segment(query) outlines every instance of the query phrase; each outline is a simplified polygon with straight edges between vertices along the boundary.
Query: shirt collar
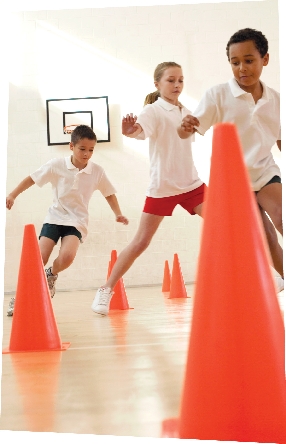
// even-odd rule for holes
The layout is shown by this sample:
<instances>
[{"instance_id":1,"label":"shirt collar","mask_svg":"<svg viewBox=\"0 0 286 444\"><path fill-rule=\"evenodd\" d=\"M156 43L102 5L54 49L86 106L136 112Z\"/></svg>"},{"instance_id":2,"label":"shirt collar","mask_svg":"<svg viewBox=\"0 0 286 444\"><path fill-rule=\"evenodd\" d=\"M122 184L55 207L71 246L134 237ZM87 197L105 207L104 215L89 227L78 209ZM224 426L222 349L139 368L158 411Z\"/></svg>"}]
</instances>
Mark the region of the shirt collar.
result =
<instances>
[{"instance_id":1,"label":"shirt collar","mask_svg":"<svg viewBox=\"0 0 286 444\"><path fill-rule=\"evenodd\" d=\"M236 78L231 78L228 82L232 93L234 97L238 97L244 94L246 94L248 93L241 88L240 87L235 79Z\"/></svg>"},{"instance_id":2,"label":"shirt collar","mask_svg":"<svg viewBox=\"0 0 286 444\"><path fill-rule=\"evenodd\" d=\"M71 161L71 156L66 156L65 159L66 165L69 170L76 169L77 169L73 164ZM92 165L90 161L88 159L88 162L85 168L79 171L86 173L87 174L91 174L92 170Z\"/></svg>"},{"instance_id":3,"label":"shirt collar","mask_svg":"<svg viewBox=\"0 0 286 444\"><path fill-rule=\"evenodd\" d=\"M231 78L228 82L229 85L232 93L234 97L238 97L244 94L249 94L240 87L235 79L236 78ZM262 98L266 100L269 100L271 97L271 93L269 89L264 82L260 81L262 85L263 89L263 93Z\"/></svg>"},{"instance_id":4,"label":"shirt collar","mask_svg":"<svg viewBox=\"0 0 286 444\"><path fill-rule=\"evenodd\" d=\"M157 101L158 105L165 109L165 110L170 111L176 108L177 108L177 106L170 103L166 101L160 97L158 97Z\"/></svg>"}]
</instances>

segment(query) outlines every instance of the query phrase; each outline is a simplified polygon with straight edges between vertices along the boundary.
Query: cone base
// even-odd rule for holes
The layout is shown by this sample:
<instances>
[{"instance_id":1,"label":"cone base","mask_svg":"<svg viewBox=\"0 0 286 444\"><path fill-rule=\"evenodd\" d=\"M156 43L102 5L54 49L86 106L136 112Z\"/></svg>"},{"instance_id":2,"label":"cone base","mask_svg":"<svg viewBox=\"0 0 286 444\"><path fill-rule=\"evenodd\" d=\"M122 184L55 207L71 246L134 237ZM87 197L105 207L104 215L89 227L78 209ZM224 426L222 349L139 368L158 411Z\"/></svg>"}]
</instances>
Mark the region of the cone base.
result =
<instances>
[{"instance_id":1,"label":"cone base","mask_svg":"<svg viewBox=\"0 0 286 444\"><path fill-rule=\"evenodd\" d=\"M126 307L128 308L110 308L110 311L122 311L135 309L131 307Z\"/></svg>"},{"instance_id":2,"label":"cone base","mask_svg":"<svg viewBox=\"0 0 286 444\"><path fill-rule=\"evenodd\" d=\"M10 350L10 348L8 347L2 350L2 354L17 353L21 353L36 352L40 352L59 351L63 351L67 350L70 346L70 342L64 342L61 344L61 348L57 349L47 349L29 350Z\"/></svg>"},{"instance_id":3,"label":"cone base","mask_svg":"<svg viewBox=\"0 0 286 444\"><path fill-rule=\"evenodd\" d=\"M168 294L170 291L170 287L166 287L168 288L162 288L161 291L163 293L167 292Z\"/></svg>"},{"instance_id":4,"label":"cone base","mask_svg":"<svg viewBox=\"0 0 286 444\"><path fill-rule=\"evenodd\" d=\"M169 295L168 299L184 299L191 298L191 296L187 296L177 297L170 297Z\"/></svg>"},{"instance_id":5,"label":"cone base","mask_svg":"<svg viewBox=\"0 0 286 444\"><path fill-rule=\"evenodd\" d=\"M167 419L162 422L162 429L161 438L179 438L179 418L169 418L171 419Z\"/></svg>"}]
</instances>

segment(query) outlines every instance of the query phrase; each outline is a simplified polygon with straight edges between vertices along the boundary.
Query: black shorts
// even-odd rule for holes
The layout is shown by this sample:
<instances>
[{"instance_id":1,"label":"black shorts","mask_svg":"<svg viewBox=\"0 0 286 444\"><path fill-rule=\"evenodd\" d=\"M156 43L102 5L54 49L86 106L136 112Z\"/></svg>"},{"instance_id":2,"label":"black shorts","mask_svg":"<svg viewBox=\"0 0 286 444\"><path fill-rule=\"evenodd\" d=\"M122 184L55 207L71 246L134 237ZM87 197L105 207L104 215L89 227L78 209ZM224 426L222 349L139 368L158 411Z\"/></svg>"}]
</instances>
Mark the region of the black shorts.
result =
<instances>
[{"instance_id":1,"label":"black shorts","mask_svg":"<svg viewBox=\"0 0 286 444\"><path fill-rule=\"evenodd\" d=\"M276 175L272 177L273 178L269 180L260 190L254 192L257 194L262 188L263 188L272 183L281 183L281 177L280 177L277 175Z\"/></svg>"},{"instance_id":2,"label":"black shorts","mask_svg":"<svg viewBox=\"0 0 286 444\"><path fill-rule=\"evenodd\" d=\"M74 227L72 226L68 226L44 223L39 236L39 240L42 236L52 239L57 245L59 238L62 238L69 235L74 235L78 237L81 242L82 237L81 233Z\"/></svg>"}]
</instances>

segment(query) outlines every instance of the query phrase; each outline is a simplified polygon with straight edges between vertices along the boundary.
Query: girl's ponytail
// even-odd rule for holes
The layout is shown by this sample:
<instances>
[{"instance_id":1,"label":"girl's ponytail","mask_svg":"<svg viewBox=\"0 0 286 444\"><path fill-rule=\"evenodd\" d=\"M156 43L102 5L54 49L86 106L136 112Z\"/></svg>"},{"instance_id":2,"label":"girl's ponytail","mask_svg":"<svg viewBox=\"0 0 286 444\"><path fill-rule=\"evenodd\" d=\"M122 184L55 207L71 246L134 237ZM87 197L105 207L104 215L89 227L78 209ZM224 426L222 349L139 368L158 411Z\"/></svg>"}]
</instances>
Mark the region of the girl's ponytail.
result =
<instances>
[{"instance_id":1,"label":"girl's ponytail","mask_svg":"<svg viewBox=\"0 0 286 444\"><path fill-rule=\"evenodd\" d=\"M158 98L159 96L160 98L160 93L157 89L156 91L148 94L145 98L144 102L144 106L148 104L151 104L155 102Z\"/></svg>"}]
</instances>

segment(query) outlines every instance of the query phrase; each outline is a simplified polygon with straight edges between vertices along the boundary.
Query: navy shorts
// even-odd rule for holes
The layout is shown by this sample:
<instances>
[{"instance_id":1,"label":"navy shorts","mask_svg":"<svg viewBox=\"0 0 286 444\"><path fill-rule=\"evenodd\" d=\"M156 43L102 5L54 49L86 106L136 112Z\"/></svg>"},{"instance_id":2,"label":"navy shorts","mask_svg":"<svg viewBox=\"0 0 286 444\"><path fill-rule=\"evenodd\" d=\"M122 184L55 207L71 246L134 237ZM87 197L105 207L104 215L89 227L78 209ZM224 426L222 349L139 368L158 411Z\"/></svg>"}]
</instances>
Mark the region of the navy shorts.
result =
<instances>
[{"instance_id":1,"label":"navy shorts","mask_svg":"<svg viewBox=\"0 0 286 444\"><path fill-rule=\"evenodd\" d=\"M281 178L277 175L276 175L272 177L273 178L269 180L261 189L265 187L270 184L275 183L281 183ZM256 195L260 190L257 190L259 191L255 191Z\"/></svg>"},{"instance_id":2,"label":"navy shorts","mask_svg":"<svg viewBox=\"0 0 286 444\"><path fill-rule=\"evenodd\" d=\"M81 233L74 227L72 226L68 226L44 223L39 236L39 240L42 236L52 239L57 245L57 243L59 239L69 235L74 235L78 237L81 242L82 237Z\"/></svg>"}]
</instances>

